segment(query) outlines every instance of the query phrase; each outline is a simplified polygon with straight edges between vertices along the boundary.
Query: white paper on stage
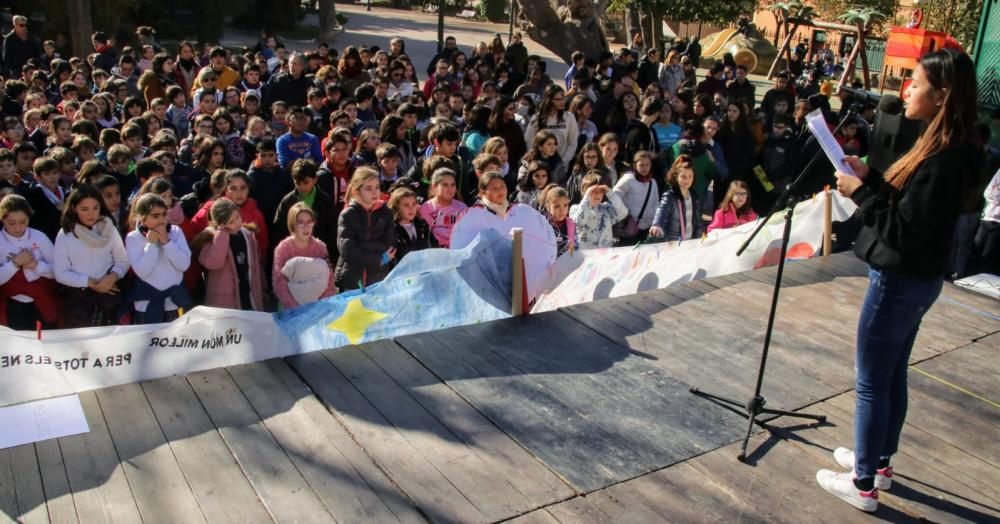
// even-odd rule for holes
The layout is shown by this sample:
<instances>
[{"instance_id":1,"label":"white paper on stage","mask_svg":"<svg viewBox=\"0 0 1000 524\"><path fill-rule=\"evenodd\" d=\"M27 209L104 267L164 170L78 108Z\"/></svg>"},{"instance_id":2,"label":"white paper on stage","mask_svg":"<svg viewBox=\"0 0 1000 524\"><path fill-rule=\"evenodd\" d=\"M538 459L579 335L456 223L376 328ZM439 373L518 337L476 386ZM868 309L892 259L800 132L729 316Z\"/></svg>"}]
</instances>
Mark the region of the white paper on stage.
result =
<instances>
[{"instance_id":1,"label":"white paper on stage","mask_svg":"<svg viewBox=\"0 0 1000 524\"><path fill-rule=\"evenodd\" d=\"M857 177L857 175L846 161L843 150L832 133L831 133L821 110L817 109L807 114L806 119L808 127L835 169L846 174Z\"/></svg>"},{"instance_id":2,"label":"white paper on stage","mask_svg":"<svg viewBox=\"0 0 1000 524\"><path fill-rule=\"evenodd\" d=\"M56 438L89 432L89 427L78 394L42 400L0 408L0 449Z\"/></svg>"}]
</instances>

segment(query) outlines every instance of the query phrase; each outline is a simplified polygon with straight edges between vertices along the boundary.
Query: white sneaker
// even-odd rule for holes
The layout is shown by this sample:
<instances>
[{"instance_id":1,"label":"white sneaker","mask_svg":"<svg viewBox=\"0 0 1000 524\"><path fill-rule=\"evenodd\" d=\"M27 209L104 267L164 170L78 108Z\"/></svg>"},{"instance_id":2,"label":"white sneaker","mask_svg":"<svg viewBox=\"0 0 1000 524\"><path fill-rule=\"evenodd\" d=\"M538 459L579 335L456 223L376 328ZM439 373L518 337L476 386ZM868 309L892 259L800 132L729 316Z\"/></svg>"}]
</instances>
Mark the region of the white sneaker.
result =
<instances>
[{"instance_id":1,"label":"white sneaker","mask_svg":"<svg viewBox=\"0 0 1000 524\"><path fill-rule=\"evenodd\" d=\"M873 512L877 510L878 504L878 488L874 488L870 491L861 491L854 484L853 473L839 473L823 469L817 472L816 477L817 481L822 488L855 507L866 512Z\"/></svg>"},{"instance_id":2,"label":"white sneaker","mask_svg":"<svg viewBox=\"0 0 1000 524\"><path fill-rule=\"evenodd\" d=\"M835 449L833 454L836 462L845 469L853 472L855 464L855 453L851 450L843 447L839 447ZM891 489L893 472L891 465L889 467L878 469L875 478L875 487L882 491L886 491Z\"/></svg>"}]
</instances>

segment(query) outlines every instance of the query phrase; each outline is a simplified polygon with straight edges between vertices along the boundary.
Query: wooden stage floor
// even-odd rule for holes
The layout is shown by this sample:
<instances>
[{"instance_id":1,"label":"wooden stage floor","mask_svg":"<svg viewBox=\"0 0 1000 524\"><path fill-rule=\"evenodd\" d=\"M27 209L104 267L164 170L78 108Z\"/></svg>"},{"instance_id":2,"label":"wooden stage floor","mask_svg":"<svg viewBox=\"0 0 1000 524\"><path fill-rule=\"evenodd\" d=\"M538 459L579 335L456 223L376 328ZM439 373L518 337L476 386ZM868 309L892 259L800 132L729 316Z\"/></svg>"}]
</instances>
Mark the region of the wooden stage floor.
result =
<instances>
[{"instance_id":1,"label":"wooden stage floor","mask_svg":"<svg viewBox=\"0 0 1000 524\"><path fill-rule=\"evenodd\" d=\"M789 264L764 389L770 406L827 414L829 422L817 428L795 419L778 419L754 435L747 466L734 460L745 419L687 391L695 385L741 399L751 396L775 268L721 277L527 317L404 337L400 339L81 393L91 433L0 451L0 522L424 522L737 522L1000 521L1000 308L996 301L948 285L922 325L910 372L910 409L894 483L875 515L861 513L827 495L813 481L816 469L833 467L832 448L852 444L853 350L858 310L867 283L865 265L849 254Z\"/></svg>"}]
</instances>

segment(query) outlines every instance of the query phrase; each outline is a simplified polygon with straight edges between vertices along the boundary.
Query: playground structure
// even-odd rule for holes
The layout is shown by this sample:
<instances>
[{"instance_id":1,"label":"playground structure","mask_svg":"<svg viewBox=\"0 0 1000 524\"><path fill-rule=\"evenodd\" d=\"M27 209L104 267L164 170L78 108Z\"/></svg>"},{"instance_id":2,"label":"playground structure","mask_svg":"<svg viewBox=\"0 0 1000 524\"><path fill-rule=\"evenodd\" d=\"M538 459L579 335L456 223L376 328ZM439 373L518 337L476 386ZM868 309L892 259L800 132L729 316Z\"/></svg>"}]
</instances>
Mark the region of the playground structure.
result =
<instances>
[{"instance_id":1,"label":"playground structure","mask_svg":"<svg viewBox=\"0 0 1000 524\"><path fill-rule=\"evenodd\" d=\"M898 92L905 101L906 89L910 82L909 75L915 68L920 57L926 54L945 47L951 47L958 45L951 36L945 33L925 30L919 28L893 27L890 32L889 38L887 42L886 53L881 77L886 78L887 73L891 71L896 76L906 79L900 83ZM885 82L883 81L880 87L880 93L885 92Z\"/></svg>"},{"instance_id":2,"label":"playground structure","mask_svg":"<svg viewBox=\"0 0 1000 524\"><path fill-rule=\"evenodd\" d=\"M772 44L762 37L752 28L744 34L736 28L728 28L707 36L701 41L703 47L702 58L702 67L710 67L716 61L721 61L726 53L732 54L736 64L745 66L750 74L765 74L767 65L777 56L777 50Z\"/></svg>"}]
</instances>

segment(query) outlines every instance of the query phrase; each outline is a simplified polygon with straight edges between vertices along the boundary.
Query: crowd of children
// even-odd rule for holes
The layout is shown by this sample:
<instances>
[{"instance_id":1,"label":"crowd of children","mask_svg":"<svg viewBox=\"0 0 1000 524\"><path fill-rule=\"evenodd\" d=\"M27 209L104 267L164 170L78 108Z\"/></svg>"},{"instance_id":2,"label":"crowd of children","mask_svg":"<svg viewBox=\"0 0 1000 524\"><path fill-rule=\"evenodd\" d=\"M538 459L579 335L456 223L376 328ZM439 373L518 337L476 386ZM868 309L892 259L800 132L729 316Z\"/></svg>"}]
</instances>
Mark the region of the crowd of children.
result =
<instances>
[{"instance_id":1,"label":"crowd of children","mask_svg":"<svg viewBox=\"0 0 1000 524\"><path fill-rule=\"evenodd\" d=\"M13 328L70 327L169 321L196 304L250 310L289 308L380 281L408 252L450 245L452 229L472 207L505 217L513 205L530 205L548 217L560 252L652 241L696 239L705 231L753 222L771 191L787 185L805 110L829 106L822 94L797 100L787 73L779 74L756 112L753 86L740 65L717 63L699 84L691 57L672 49L661 62L658 50L607 52L593 58L577 53L562 86L547 76L545 61L529 53L516 32L506 45L500 35L466 53L450 38L424 71L409 59L404 41L393 37L387 49L347 47L340 53L324 45L306 53L289 53L275 37L264 37L254 49L234 50L183 42L170 51L148 41L140 47L118 46L97 32L95 53L87 57L31 56L1 63L5 78L0 103L0 322ZM845 148L865 152L868 128L860 120L840 137Z\"/></svg>"}]
</instances>

